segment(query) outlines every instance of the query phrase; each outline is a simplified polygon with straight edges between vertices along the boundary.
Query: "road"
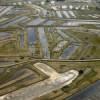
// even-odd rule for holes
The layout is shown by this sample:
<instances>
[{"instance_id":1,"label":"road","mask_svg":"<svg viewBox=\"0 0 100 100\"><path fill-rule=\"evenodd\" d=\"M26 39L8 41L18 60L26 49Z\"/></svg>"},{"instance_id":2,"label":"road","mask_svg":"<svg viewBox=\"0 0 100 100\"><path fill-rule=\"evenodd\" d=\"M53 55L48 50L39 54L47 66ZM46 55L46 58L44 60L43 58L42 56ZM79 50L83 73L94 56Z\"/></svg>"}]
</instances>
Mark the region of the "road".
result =
<instances>
[{"instance_id":1,"label":"road","mask_svg":"<svg viewBox=\"0 0 100 100\"><path fill-rule=\"evenodd\" d=\"M37 97L39 97L43 95L47 94L51 92L59 89L63 87L72 83L72 81L76 79L78 75L78 72L75 70L71 70L65 73L61 74L58 73L58 75L55 75L55 78L51 78L53 73L54 73L54 74L58 72L55 71L47 65L42 63L37 63L33 65L37 68L38 66L39 68L37 69L41 69L39 70L44 72L45 70L45 73L49 72L50 76L50 78L43 81L41 81L37 83L27 87L23 88L19 90L17 90L11 93L4 96L1 96L1 98L9 98L6 100L32 100L36 98ZM39 66L43 66L42 68Z\"/></svg>"},{"instance_id":2,"label":"road","mask_svg":"<svg viewBox=\"0 0 100 100\"><path fill-rule=\"evenodd\" d=\"M6 84L2 84L1 83L0 88L3 88L12 84L25 78L31 75L33 75L33 72L31 70L23 69L23 72L26 72L22 74L24 75L22 75L18 76L17 74L17 78L13 79L12 80L5 83ZM19 73L21 72L20 70ZM16 73L15 72L15 74L16 74Z\"/></svg>"},{"instance_id":3,"label":"road","mask_svg":"<svg viewBox=\"0 0 100 100\"><path fill-rule=\"evenodd\" d=\"M44 28L43 27L39 27L38 30L40 42L42 47L43 53L44 58L46 58L50 59L50 54L49 49L48 46L49 48L48 44L48 43L45 32L44 33Z\"/></svg>"},{"instance_id":4,"label":"road","mask_svg":"<svg viewBox=\"0 0 100 100\"><path fill-rule=\"evenodd\" d=\"M0 26L3 28L10 26L12 26L16 24L17 23L21 23L19 22L24 21L28 19L28 17L24 16L20 16L13 18L3 23L2 22Z\"/></svg>"},{"instance_id":5,"label":"road","mask_svg":"<svg viewBox=\"0 0 100 100\"><path fill-rule=\"evenodd\" d=\"M60 59L69 59L74 52L75 54L75 52L78 47L79 46L73 45L69 45L68 48L66 48L59 58Z\"/></svg>"},{"instance_id":6,"label":"road","mask_svg":"<svg viewBox=\"0 0 100 100\"><path fill-rule=\"evenodd\" d=\"M6 9L2 9L2 11L0 13L0 18L2 16L13 8L13 6L9 6L9 7L4 8Z\"/></svg>"},{"instance_id":7,"label":"road","mask_svg":"<svg viewBox=\"0 0 100 100\"><path fill-rule=\"evenodd\" d=\"M100 98L100 80L97 81L91 85L84 89L83 89L80 91L76 93L68 98L65 99L68 100L99 100Z\"/></svg>"},{"instance_id":8,"label":"road","mask_svg":"<svg viewBox=\"0 0 100 100\"><path fill-rule=\"evenodd\" d=\"M39 17L35 19L29 23L27 24L30 25L39 25L45 21L47 19L43 19Z\"/></svg>"}]
</instances>

